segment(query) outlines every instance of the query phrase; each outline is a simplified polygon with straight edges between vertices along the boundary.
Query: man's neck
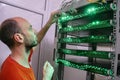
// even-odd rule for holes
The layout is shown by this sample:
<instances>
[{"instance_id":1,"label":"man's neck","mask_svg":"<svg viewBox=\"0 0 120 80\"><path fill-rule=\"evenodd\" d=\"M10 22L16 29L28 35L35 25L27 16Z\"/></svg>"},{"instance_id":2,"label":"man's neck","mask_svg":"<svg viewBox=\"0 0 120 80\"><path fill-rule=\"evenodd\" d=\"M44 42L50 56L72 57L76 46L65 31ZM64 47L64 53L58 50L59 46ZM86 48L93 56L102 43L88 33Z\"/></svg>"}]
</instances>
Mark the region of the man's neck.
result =
<instances>
[{"instance_id":1,"label":"man's neck","mask_svg":"<svg viewBox=\"0 0 120 80\"><path fill-rule=\"evenodd\" d=\"M30 50L25 51L27 50L26 49L22 47L17 47L11 50L12 51L11 56L11 58L21 65L27 68L31 68L30 67L28 60L30 54Z\"/></svg>"}]
</instances>

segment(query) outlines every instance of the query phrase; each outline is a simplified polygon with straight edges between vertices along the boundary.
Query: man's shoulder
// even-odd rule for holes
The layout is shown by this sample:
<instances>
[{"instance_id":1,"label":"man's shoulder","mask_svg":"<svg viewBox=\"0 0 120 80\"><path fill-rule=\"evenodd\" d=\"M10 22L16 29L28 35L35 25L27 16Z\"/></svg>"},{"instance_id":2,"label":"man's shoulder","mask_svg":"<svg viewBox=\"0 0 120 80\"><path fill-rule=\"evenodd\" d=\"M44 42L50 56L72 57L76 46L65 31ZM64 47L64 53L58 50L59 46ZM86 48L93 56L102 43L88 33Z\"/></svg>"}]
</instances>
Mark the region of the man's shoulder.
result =
<instances>
[{"instance_id":1,"label":"man's shoulder","mask_svg":"<svg viewBox=\"0 0 120 80\"><path fill-rule=\"evenodd\" d=\"M7 58L3 63L1 69L1 70L4 69L15 69L16 68L15 65L16 63L9 57L11 56L7 57Z\"/></svg>"},{"instance_id":2,"label":"man's shoulder","mask_svg":"<svg viewBox=\"0 0 120 80\"><path fill-rule=\"evenodd\" d=\"M15 63L11 62L9 58L7 58L2 65L0 75L4 76L7 75L12 75L13 73L17 73L17 67L13 64Z\"/></svg>"}]
</instances>

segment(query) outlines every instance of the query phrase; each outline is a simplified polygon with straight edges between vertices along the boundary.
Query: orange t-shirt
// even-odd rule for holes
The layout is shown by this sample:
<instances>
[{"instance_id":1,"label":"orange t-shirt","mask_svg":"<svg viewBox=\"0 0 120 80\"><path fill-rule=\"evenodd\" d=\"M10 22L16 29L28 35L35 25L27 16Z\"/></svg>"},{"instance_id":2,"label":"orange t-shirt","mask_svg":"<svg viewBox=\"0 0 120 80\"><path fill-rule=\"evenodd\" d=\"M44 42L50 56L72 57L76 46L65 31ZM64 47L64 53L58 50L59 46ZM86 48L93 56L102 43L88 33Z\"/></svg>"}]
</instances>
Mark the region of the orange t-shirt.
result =
<instances>
[{"instance_id":1,"label":"orange t-shirt","mask_svg":"<svg viewBox=\"0 0 120 80\"><path fill-rule=\"evenodd\" d=\"M27 68L19 64L15 61L9 56L5 61L2 66L1 68L0 75L0 80L35 80L35 78L32 68Z\"/></svg>"}]
</instances>

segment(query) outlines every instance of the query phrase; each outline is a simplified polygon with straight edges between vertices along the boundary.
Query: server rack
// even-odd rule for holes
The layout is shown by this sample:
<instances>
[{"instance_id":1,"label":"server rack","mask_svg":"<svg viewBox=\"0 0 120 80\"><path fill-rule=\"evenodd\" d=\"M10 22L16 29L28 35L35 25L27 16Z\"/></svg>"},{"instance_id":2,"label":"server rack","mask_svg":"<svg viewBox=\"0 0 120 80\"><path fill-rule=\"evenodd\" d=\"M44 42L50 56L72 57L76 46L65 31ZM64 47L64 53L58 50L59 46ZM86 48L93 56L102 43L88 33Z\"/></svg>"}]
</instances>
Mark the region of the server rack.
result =
<instances>
[{"instance_id":1,"label":"server rack","mask_svg":"<svg viewBox=\"0 0 120 80\"><path fill-rule=\"evenodd\" d=\"M119 46L120 48L120 41L119 43L120 37L120 25L119 21L120 13L120 8L119 3L120 5L120 0L105 0L108 2L104 3L100 2L90 3L83 5L75 6L74 8L74 3L70 4L72 5L72 9L70 6L66 6L71 8L66 8L62 10L61 11L61 15L59 19L58 20L56 30L55 41L56 45L54 53L55 54L54 58L55 62L55 70L54 80L63 80L64 72L64 66L70 67L82 70L87 71L87 75L86 80L94 80L95 76L95 74L106 75L104 76L109 76L108 80L120 80L119 73L119 57L120 51ZM66 59L66 55L70 55L83 56L88 58L88 59L87 63L83 62L76 62L73 60ZM86 45L89 47L88 50L76 49L71 49L67 48L67 45L72 45L76 46L81 45ZM112 49L108 51L102 50L98 50L97 48L98 44L109 45L111 45L108 47L112 47ZM101 60L103 60L105 61L103 65L102 66ZM106 63L107 65L104 64Z\"/></svg>"}]
</instances>

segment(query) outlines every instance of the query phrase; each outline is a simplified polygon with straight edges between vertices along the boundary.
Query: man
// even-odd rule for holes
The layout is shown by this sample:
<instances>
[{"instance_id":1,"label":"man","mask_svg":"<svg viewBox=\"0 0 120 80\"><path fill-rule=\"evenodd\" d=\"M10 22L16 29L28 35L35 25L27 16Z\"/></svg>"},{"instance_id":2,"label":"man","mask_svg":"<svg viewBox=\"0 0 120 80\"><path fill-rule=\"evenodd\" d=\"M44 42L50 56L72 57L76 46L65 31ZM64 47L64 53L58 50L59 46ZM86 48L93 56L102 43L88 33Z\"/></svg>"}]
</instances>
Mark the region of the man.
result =
<instances>
[{"instance_id":1,"label":"man","mask_svg":"<svg viewBox=\"0 0 120 80\"><path fill-rule=\"evenodd\" d=\"M36 34L32 27L32 25L26 20L24 18L18 17L11 18L4 21L3 22L1 25L0 30L0 37L1 41L7 45L10 49L11 50L11 54L8 57L4 62L0 70L0 80L35 80L35 75L34 77L33 71L29 63L31 55L31 54L33 51L33 47L40 43L43 38L50 27L52 23L54 23L56 18L55 17L56 14L58 14L58 11L54 12L52 12L50 17L48 21L44 27ZM53 67L48 63L50 62L46 62L44 66L43 73L43 80L50 80L54 71Z\"/></svg>"}]
</instances>

